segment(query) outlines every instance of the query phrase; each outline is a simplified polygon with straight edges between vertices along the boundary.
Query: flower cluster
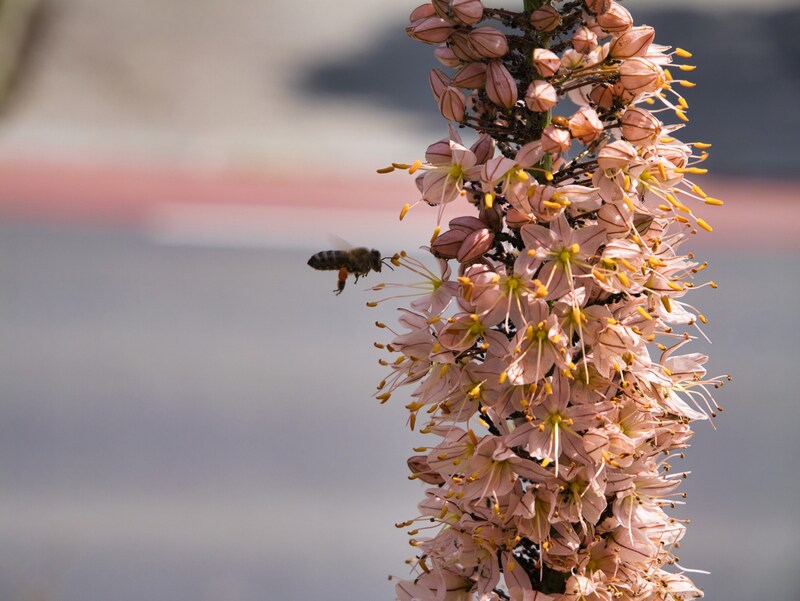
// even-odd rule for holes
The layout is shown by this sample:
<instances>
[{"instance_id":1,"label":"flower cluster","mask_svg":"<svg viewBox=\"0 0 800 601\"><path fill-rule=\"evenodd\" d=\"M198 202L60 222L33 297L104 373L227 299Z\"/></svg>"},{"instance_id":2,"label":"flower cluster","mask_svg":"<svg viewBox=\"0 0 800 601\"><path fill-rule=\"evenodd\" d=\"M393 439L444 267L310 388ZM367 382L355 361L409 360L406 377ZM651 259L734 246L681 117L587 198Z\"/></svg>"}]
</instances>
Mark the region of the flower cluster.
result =
<instances>
[{"instance_id":1,"label":"flower cluster","mask_svg":"<svg viewBox=\"0 0 800 601\"><path fill-rule=\"evenodd\" d=\"M719 409L709 392L722 381L705 377L705 355L679 352L706 318L683 300L706 265L677 250L685 239L710 225L694 213L698 205L721 205L690 180L705 157L706 144L683 144L672 135L686 120L687 103L676 89L694 85L671 74L693 68L672 63L691 54L655 44L653 28L634 25L629 11L613 0L527 1L522 12L485 7L480 0L437 0L413 10L407 32L416 40L436 45L435 56L449 72L434 68L429 81L443 117L478 134L468 147L452 124L447 138L428 146L425 162L392 165L416 174L422 202L438 208L438 225L428 250L439 262L438 272L402 252L392 262L421 276L390 343L377 345L396 355L381 362L391 370L375 396L385 402L399 386L413 385L409 425L437 439L408 460L413 478L429 484L417 518L399 525L410 530L415 577L395 586L400 601L537 601L686 600L703 596L678 564L675 553L687 523L664 512L682 501L676 489L685 474L670 472L670 461L689 445L691 421L712 418ZM465 208L441 231L446 206ZM677 121L669 126L658 117L666 113Z\"/></svg>"}]
</instances>

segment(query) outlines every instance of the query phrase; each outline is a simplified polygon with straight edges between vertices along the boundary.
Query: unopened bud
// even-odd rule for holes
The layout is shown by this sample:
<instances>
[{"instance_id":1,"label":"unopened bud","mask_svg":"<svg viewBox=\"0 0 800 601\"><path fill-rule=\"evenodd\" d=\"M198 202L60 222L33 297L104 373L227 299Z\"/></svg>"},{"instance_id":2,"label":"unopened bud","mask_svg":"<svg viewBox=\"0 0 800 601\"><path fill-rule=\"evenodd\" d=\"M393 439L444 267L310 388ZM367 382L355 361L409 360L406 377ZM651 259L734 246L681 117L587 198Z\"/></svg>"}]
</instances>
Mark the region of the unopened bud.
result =
<instances>
[{"instance_id":1,"label":"unopened bud","mask_svg":"<svg viewBox=\"0 0 800 601\"><path fill-rule=\"evenodd\" d=\"M454 76L452 80L452 84L460 88L475 89L482 89L485 85L487 67L485 63L479 62L470 63L461 68Z\"/></svg>"},{"instance_id":2,"label":"unopened bud","mask_svg":"<svg viewBox=\"0 0 800 601\"><path fill-rule=\"evenodd\" d=\"M512 207L506 211L506 223L509 228L518 229L524 226L535 222L536 220L532 214L526 213Z\"/></svg>"},{"instance_id":3,"label":"unopened bud","mask_svg":"<svg viewBox=\"0 0 800 601\"><path fill-rule=\"evenodd\" d=\"M583 144L588 144L597 139L604 130L604 127L602 122L594 109L589 107L581 107L569 120L569 128L571 136L578 140Z\"/></svg>"},{"instance_id":4,"label":"unopened bud","mask_svg":"<svg viewBox=\"0 0 800 601\"><path fill-rule=\"evenodd\" d=\"M472 216L461 216L451 220L449 223L451 230L460 230L468 234L478 229L482 229L486 228L487 224L479 218Z\"/></svg>"},{"instance_id":5,"label":"unopened bud","mask_svg":"<svg viewBox=\"0 0 800 601\"><path fill-rule=\"evenodd\" d=\"M430 17L436 16L435 11L433 7L430 3L426 3L419 6L413 10L409 18L410 23L413 25L414 23Z\"/></svg>"},{"instance_id":6,"label":"unopened bud","mask_svg":"<svg viewBox=\"0 0 800 601\"><path fill-rule=\"evenodd\" d=\"M598 43L597 35L588 28L584 26L577 29L572 38L572 45L574 50L582 54L586 54L592 51L597 47Z\"/></svg>"},{"instance_id":7,"label":"unopened bud","mask_svg":"<svg viewBox=\"0 0 800 601\"><path fill-rule=\"evenodd\" d=\"M453 86L448 86L441 95L438 100L439 110L445 119L452 121L460 122L464 120L466 101L462 92L457 88Z\"/></svg>"},{"instance_id":8,"label":"unopened bud","mask_svg":"<svg viewBox=\"0 0 800 601\"><path fill-rule=\"evenodd\" d=\"M492 231L500 231L502 228L502 217L496 205L490 208L486 206L480 210L479 216L480 220L487 224Z\"/></svg>"},{"instance_id":9,"label":"unopened bud","mask_svg":"<svg viewBox=\"0 0 800 601\"><path fill-rule=\"evenodd\" d=\"M440 17L444 19L448 19L449 17L448 11L449 7L449 3L448 0L431 0L431 4L436 14Z\"/></svg>"},{"instance_id":10,"label":"unopened bud","mask_svg":"<svg viewBox=\"0 0 800 601\"><path fill-rule=\"evenodd\" d=\"M431 70L429 77L429 83L434 96L438 100L444 91L451 83L450 79L445 73L438 69L435 68Z\"/></svg>"},{"instance_id":11,"label":"unopened bud","mask_svg":"<svg viewBox=\"0 0 800 601\"><path fill-rule=\"evenodd\" d=\"M515 105L518 96L516 82L513 77L500 60L493 60L488 63L486 87L485 85L487 95L492 102L504 108L509 109Z\"/></svg>"},{"instance_id":12,"label":"unopened bud","mask_svg":"<svg viewBox=\"0 0 800 601\"><path fill-rule=\"evenodd\" d=\"M439 17L430 17L421 20L413 24L409 34L413 39L429 44L438 44L447 41L453 31L453 29L449 22Z\"/></svg>"},{"instance_id":13,"label":"unopened bud","mask_svg":"<svg viewBox=\"0 0 800 601\"><path fill-rule=\"evenodd\" d=\"M461 23L467 25L472 25L482 20L483 16L483 6L481 0L450 0L450 4L451 12L454 18Z\"/></svg>"},{"instance_id":14,"label":"unopened bud","mask_svg":"<svg viewBox=\"0 0 800 601\"><path fill-rule=\"evenodd\" d=\"M468 233L462 230L450 230L438 236L435 241L431 244L431 251L436 255L443 258L452 259L456 258L460 247Z\"/></svg>"},{"instance_id":15,"label":"unopened bud","mask_svg":"<svg viewBox=\"0 0 800 601\"><path fill-rule=\"evenodd\" d=\"M616 59L625 59L645 55L653 41L655 34L654 29L649 26L641 26L629 30L623 33L612 42L609 51L609 56Z\"/></svg>"},{"instance_id":16,"label":"unopened bud","mask_svg":"<svg viewBox=\"0 0 800 601\"><path fill-rule=\"evenodd\" d=\"M435 58L444 66L450 68L456 68L460 67L462 63L451 49L446 46L439 46L434 51Z\"/></svg>"},{"instance_id":17,"label":"unopened bud","mask_svg":"<svg viewBox=\"0 0 800 601\"><path fill-rule=\"evenodd\" d=\"M588 11L589 12L595 15L600 15L606 13L610 8L613 3L612 0L585 0L585 4Z\"/></svg>"},{"instance_id":18,"label":"unopened bud","mask_svg":"<svg viewBox=\"0 0 800 601\"><path fill-rule=\"evenodd\" d=\"M559 154L569 150L571 143L571 138L568 130L550 125L543 130L541 138L541 146L544 151L549 154Z\"/></svg>"},{"instance_id":19,"label":"unopened bud","mask_svg":"<svg viewBox=\"0 0 800 601\"><path fill-rule=\"evenodd\" d=\"M481 58L499 58L505 55L509 49L506 37L502 32L492 27L479 27L468 34L468 40L471 46Z\"/></svg>"},{"instance_id":20,"label":"unopened bud","mask_svg":"<svg viewBox=\"0 0 800 601\"><path fill-rule=\"evenodd\" d=\"M631 221L633 214L631 210L623 203L604 203L601 207L597 214L597 221L604 229L609 238L624 238L630 233L632 225Z\"/></svg>"},{"instance_id":21,"label":"unopened bud","mask_svg":"<svg viewBox=\"0 0 800 601\"><path fill-rule=\"evenodd\" d=\"M429 145L426 150L425 157L426 161L434 165L449 165L452 161L452 150L450 146L449 139L443 139Z\"/></svg>"},{"instance_id":22,"label":"unopened bud","mask_svg":"<svg viewBox=\"0 0 800 601\"><path fill-rule=\"evenodd\" d=\"M533 62L535 67L542 77L551 77L561 68L561 59L552 51L542 48L536 48L532 54Z\"/></svg>"},{"instance_id":23,"label":"unopened bud","mask_svg":"<svg viewBox=\"0 0 800 601\"><path fill-rule=\"evenodd\" d=\"M619 69L620 79L619 83L624 87L624 89L635 95L644 92L654 92L658 90L662 87L664 82L663 75L663 71L660 66L646 59L638 57L634 57L623 62Z\"/></svg>"},{"instance_id":24,"label":"unopened bud","mask_svg":"<svg viewBox=\"0 0 800 601\"><path fill-rule=\"evenodd\" d=\"M479 136L475 143L469 148L474 154L476 158L476 164L483 164L493 157L495 152L495 141L489 136L484 134Z\"/></svg>"},{"instance_id":25,"label":"unopened bud","mask_svg":"<svg viewBox=\"0 0 800 601\"><path fill-rule=\"evenodd\" d=\"M631 106L623 113L621 121L621 129L623 138L628 141L637 146L650 145L656 143L661 132L662 124L651 112L639 107Z\"/></svg>"},{"instance_id":26,"label":"unopened bud","mask_svg":"<svg viewBox=\"0 0 800 601\"><path fill-rule=\"evenodd\" d=\"M450 37L448 41L448 45L458 59L464 62L475 62L480 60L481 58L469 42L467 33L463 31L455 31Z\"/></svg>"},{"instance_id":27,"label":"unopened bud","mask_svg":"<svg viewBox=\"0 0 800 601\"><path fill-rule=\"evenodd\" d=\"M598 84L592 88L589 94L590 100L599 108L603 110L609 110L612 106L614 101L614 97L612 93L612 86L608 84Z\"/></svg>"},{"instance_id":28,"label":"unopened bud","mask_svg":"<svg viewBox=\"0 0 800 601\"><path fill-rule=\"evenodd\" d=\"M537 31L548 32L555 30L561 22L561 14L556 8L548 4L536 9L531 16L531 23Z\"/></svg>"},{"instance_id":29,"label":"unopened bud","mask_svg":"<svg viewBox=\"0 0 800 601\"><path fill-rule=\"evenodd\" d=\"M494 239L494 234L488 229L484 228L468 234L462 243L458 251L457 260L462 263L466 263L478 258L486 253L492 246Z\"/></svg>"},{"instance_id":30,"label":"unopened bud","mask_svg":"<svg viewBox=\"0 0 800 601\"><path fill-rule=\"evenodd\" d=\"M415 477L429 484L435 485L444 484L445 481L440 474L431 468L425 455L417 455L411 457L406 461L409 469Z\"/></svg>"},{"instance_id":31,"label":"unopened bud","mask_svg":"<svg viewBox=\"0 0 800 601\"><path fill-rule=\"evenodd\" d=\"M627 166L638 157L636 150L631 144L622 140L618 140L603 147L598 154L598 164L601 169L616 171Z\"/></svg>"},{"instance_id":32,"label":"unopened bud","mask_svg":"<svg viewBox=\"0 0 800 601\"><path fill-rule=\"evenodd\" d=\"M558 101L558 95L556 89L548 82L544 80L536 80L531 83L526 92L524 99L527 106L530 110L538 112L544 112L555 106Z\"/></svg>"},{"instance_id":33,"label":"unopened bud","mask_svg":"<svg viewBox=\"0 0 800 601\"><path fill-rule=\"evenodd\" d=\"M633 19L629 11L620 4L613 1L607 11L602 14L598 14L596 20L598 25L605 31L609 33L621 33L626 31L632 27L633 23Z\"/></svg>"}]
</instances>

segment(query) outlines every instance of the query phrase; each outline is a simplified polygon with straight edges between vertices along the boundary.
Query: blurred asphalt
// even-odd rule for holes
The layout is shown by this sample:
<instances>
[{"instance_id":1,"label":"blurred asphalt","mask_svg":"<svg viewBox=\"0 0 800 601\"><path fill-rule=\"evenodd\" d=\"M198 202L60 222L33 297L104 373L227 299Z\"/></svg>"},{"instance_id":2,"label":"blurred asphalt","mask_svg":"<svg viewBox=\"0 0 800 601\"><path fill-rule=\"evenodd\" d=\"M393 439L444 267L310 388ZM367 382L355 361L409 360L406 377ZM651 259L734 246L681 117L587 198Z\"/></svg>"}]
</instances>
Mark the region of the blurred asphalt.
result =
<instances>
[{"instance_id":1,"label":"blurred asphalt","mask_svg":"<svg viewBox=\"0 0 800 601\"><path fill-rule=\"evenodd\" d=\"M394 597L388 574L403 576L407 537L392 524L413 516L422 488L406 480L405 459L416 440L408 434L400 399L381 407L370 396L383 373L377 362L375 319L394 320L392 308L366 309L364 287L379 280L374 275L337 298L331 294L335 276L311 271L304 262L334 234L389 250L426 240L434 220L423 208L397 224L396 213L414 187L407 177L374 177L373 167L419 155L433 134L418 118L432 107L422 81L424 108L393 109L365 83L354 96L332 90L329 81L309 86L309 73L333 74L353 57L348 73L357 78L391 22L402 24L416 1L380 8L365 0L341 3L240 0L52 0L24 76L0 124L0 530L0 601L366 601ZM712 339L710 372L735 374L717 398L725 408L714 430L701 424L687 460L689 504L676 513L693 519L681 555L683 565L713 572L696 578L711 600L796 599L799 484L794 463L800 452L800 396L792 376L800 361L797 299L800 295L800 205L793 181L713 180L708 191L731 202L704 214L716 229L694 246L721 289L697 291L695 301L712 321L705 330ZM706 2L708 10L733 4Z\"/></svg>"}]
</instances>

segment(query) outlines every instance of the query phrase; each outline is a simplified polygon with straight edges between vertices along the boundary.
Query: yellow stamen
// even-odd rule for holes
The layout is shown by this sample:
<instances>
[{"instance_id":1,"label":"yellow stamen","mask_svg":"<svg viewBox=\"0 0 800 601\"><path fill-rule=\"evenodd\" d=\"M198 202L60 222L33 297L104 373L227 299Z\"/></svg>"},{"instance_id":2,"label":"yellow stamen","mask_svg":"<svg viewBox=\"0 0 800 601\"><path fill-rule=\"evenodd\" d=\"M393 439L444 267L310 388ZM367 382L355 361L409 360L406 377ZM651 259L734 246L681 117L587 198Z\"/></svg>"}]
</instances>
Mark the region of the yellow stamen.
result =
<instances>
[{"instance_id":1,"label":"yellow stamen","mask_svg":"<svg viewBox=\"0 0 800 601\"><path fill-rule=\"evenodd\" d=\"M681 71L688 72L693 71L698 67L691 65L679 65L678 67Z\"/></svg>"},{"instance_id":2,"label":"yellow stamen","mask_svg":"<svg viewBox=\"0 0 800 601\"><path fill-rule=\"evenodd\" d=\"M712 144L709 143L697 142L693 144L693 146L699 149L707 149L712 147Z\"/></svg>"},{"instance_id":3,"label":"yellow stamen","mask_svg":"<svg viewBox=\"0 0 800 601\"><path fill-rule=\"evenodd\" d=\"M684 111L675 109L675 112L676 116L681 120L685 122L688 122L689 120Z\"/></svg>"},{"instance_id":4,"label":"yellow stamen","mask_svg":"<svg viewBox=\"0 0 800 601\"><path fill-rule=\"evenodd\" d=\"M676 46L675 50L675 54L680 57L683 58L689 58L693 56L692 53L686 50Z\"/></svg>"},{"instance_id":5,"label":"yellow stamen","mask_svg":"<svg viewBox=\"0 0 800 601\"><path fill-rule=\"evenodd\" d=\"M406 203L401 210L399 217L400 221L402 221L410 209L410 204Z\"/></svg>"},{"instance_id":6,"label":"yellow stamen","mask_svg":"<svg viewBox=\"0 0 800 601\"><path fill-rule=\"evenodd\" d=\"M484 197L484 203L486 208L492 208L494 200L494 194L490 193L486 193Z\"/></svg>"},{"instance_id":7,"label":"yellow stamen","mask_svg":"<svg viewBox=\"0 0 800 601\"><path fill-rule=\"evenodd\" d=\"M704 220L700 218L699 217L696 221L697 225L703 229L709 232L713 231L713 227Z\"/></svg>"},{"instance_id":8,"label":"yellow stamen","mask_svg":"<svg viewBox=\"0 0 800 601\"><path fill-rule=\"evenodd\" d=\"M422 162L420 160L416 160L408 169L409 174L413 174L414 173L422 166Z\"/></svg>"},{"instance_id":9,"label":"yellow stamen","mask_svg":"<svg viewBox=\"0 0 800 601\"><path fill-rule=\"evenodd\" d=\"M638 308L637 306L637 311L644 319L648 320L648 321L653 319L652 315L649 314L643 307L639 306Z\"/></svg>"},{"instance_id":10,"label":"yellow stamen","mask_svg":"<svg viewBox=\"0 0 800 601\"><path fill-rule=\"evenodd\" d=\"M724 202L722 200L710 197L706 197L704 200L705 203L714 206L723 206Z\"/></svg>"},{"instance_id":11,"label":"yellow stamen","mask_svg":"<svg viewBox=\"0 0 800 601\"><path fill-rule=\"evenodd\" d=\"M441 229L438 225L434 230L433 234L430 240L431 245L436 239L437 239L441 231Z\"/></svg>"}]
</instances>

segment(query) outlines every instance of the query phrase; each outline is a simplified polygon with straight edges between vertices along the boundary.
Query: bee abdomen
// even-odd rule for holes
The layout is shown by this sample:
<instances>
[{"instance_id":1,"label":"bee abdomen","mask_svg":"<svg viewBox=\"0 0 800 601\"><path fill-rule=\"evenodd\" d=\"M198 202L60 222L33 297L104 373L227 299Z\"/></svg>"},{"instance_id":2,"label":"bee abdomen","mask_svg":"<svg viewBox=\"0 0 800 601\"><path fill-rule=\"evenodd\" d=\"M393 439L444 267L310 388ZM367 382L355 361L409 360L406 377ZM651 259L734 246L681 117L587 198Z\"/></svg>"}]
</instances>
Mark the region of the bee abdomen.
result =
<instances>
[{"instance_id":1,"label":"bee abdomen","mask_svg":"<svg viewBox=\"0 0 800 601\"><path fill-rule=\"evenodd\" d=\"M315 254L309 259L307 264L313 268L319 270L335 270L347 266L348 260L347 253L343 251L333 250L328 250L326 251L321 251Z\"/></svg>"}]
</instances>

